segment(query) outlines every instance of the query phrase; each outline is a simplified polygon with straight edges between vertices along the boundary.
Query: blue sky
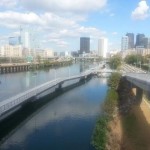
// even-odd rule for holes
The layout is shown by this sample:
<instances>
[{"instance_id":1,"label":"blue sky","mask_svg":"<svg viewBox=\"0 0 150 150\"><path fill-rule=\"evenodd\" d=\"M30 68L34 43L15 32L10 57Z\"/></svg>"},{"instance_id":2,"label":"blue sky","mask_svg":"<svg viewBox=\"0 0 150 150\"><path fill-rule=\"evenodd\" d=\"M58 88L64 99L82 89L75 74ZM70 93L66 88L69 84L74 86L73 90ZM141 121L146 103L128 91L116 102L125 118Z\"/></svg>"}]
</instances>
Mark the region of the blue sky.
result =
<instances>
[{"instance_id":1,"label":"blue sky","mask_svg":"<svg viewBox=\"0 0 150 150\"><path fill-rule=\"evenodd\" d=\"M91 50L97 50L97 42L100 37L105 37L109 39L109 50L120 49L121 39L127 32L140 33L144 33L148 37L150 37L150 10L149 6L150 4L150 0L62 0L41 0L43 1L35 0L1 0L0 5L0 45L6 43L9 36L19 36L19 28L20 26L28 28L36 33L36 36L39 40L42 48L49 48L55 51L68 51L79 50L80 37L87 36L91 38Z\"/></svg>"}]
</instances>

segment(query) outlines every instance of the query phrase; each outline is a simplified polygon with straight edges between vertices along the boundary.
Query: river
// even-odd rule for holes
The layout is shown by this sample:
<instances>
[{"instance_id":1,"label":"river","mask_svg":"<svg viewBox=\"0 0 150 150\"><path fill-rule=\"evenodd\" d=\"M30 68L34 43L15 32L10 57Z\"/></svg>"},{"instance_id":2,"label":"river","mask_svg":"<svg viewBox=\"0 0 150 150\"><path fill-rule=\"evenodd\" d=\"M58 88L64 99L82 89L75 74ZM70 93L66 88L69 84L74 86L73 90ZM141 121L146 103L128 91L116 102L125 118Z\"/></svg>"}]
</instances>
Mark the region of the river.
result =
<instances>
[{"instance_id":1,"label":"river","mask_svg":"<svg viewBox=\"0 0 150 150\"><path fill-rule=\"evenodd\" d=\"M97 117L101 112L100 107L106 95L107 87L107 79L101 78L94 78L90 80L90 81L83 85L75 88L65 93L54 99L49 101L45 106L41 108L37 111L31 116L30 116L18 127L16 129L0 147L1 150L93 150L93 147L90 145L91 137L96 121ZM74 69L70 67L72 74L79 73L81 69L78 64L73 64L79 69ZM51 75L46 78L52 77ZM49 74L49 71L46 72Z\"/></svg>"}]
</instances>

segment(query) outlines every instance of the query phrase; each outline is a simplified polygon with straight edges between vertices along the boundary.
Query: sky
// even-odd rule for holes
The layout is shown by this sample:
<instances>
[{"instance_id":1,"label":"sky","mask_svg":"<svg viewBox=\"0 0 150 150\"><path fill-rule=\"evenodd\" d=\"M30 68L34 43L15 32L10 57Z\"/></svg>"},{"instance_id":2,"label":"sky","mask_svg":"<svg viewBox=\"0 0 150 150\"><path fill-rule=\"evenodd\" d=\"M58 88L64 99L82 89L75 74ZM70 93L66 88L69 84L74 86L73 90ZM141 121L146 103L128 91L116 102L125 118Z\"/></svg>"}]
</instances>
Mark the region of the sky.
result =
<instances>
[{"instance_id":1,"label":"sky","mask_svg":"<svg viewBox=\"0 0 150 150\"><path fill-rule=\"evenodd\" d=\"M90 37L91 41L91 50L97 50L98 44L98 39L102 37L108 38L109 42L109 50L120 49L121 41L121 37L125 35L127 32L138 33L144 33L148 37L150 37L150 0L0 0L0 44L3 45L8 41L8 37L13 36L18 36L20 27L28 28L35 33L36 37L40 43L41 48L47 48L51 49L55 51L75 51L80 49L80 37Z\"/></svg>"}]
</instances>

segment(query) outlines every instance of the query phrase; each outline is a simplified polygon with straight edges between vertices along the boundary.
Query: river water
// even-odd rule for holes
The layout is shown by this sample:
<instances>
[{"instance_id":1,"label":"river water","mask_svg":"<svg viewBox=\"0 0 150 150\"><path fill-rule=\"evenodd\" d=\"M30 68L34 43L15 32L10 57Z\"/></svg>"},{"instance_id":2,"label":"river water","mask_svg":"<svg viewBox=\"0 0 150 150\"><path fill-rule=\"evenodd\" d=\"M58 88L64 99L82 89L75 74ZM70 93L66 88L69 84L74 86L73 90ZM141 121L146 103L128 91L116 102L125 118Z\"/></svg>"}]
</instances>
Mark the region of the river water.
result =
<instances>
[{"instance_id":1,"label":"river water","mask_svg":"<svg viewBox=\"0 0 150 150\"><path fill-rule=\"evenodd\" d=\"M54 99L49 101L45 106L41 108L37 111L19 126L0 147L1 150L93 150L93 147L90 145L91 137L96 121L97 117L101 112L101 108L100 107L106 95L107 88L106 84L107 80L103 78L94 78L90 80L90 81L83 85L75 88L65 93ZM80 69L76 69L73 74L78 73L82 70L75 63L75 66ZM49 70L47 73L49 74ZM74 71L70 72L71 73Z\"/></svg>"}]
</instances>

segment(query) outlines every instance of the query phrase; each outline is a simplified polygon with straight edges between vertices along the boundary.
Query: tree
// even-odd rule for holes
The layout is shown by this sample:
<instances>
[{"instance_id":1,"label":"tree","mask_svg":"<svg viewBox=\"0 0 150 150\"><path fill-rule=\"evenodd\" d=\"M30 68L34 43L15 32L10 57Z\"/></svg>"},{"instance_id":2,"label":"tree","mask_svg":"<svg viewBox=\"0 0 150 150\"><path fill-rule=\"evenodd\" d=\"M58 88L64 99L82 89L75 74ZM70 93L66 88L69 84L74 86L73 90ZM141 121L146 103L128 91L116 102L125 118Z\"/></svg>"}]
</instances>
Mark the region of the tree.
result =
<instances>
[{"instance_id":1,"label":"tree","mask_svg":"<svg viewBox=\"0 0 150 150\"><path fill-rule=\"evenodd\" d=\"M121 64L121 57L118 55L114 55L116 56L111 57L109 61L109 65L111 69L117 69Z\"/></svg>"},{"instance_id":2,"label":"tree","mask_svg":"<svg viewBox=\"0 0 150 150\"><path fill-rule=\"evenodd\" d=\"M37 55L37 61L40 65L41 61L41 56L39 55Z\"/></svg>"},{"instance_id":3,"label":"tree","mask_svg":"<svg viewBox=\"0 0 150 150\"><path fill-rule=\"evenodd\" d=\"M117 73L112 73L110 77L109 77L107 82L108 86L115 90L119 89L118 88L121 77L121 74L116 72Z\"/></svg>"},{"instance_id":4,"label":"tree","mask_svg":"<svg viewBox=\"0 0 150 150\"><path fill-rule=\"evenodd\" d=\"M132 65L136 64L140 64L141 63L142 65L145 61L144 57L141 55L137 55L133 54L131 55L127 55L125 58L125 62L128 64L132 64Z\"/></svg>"}]
</instances>

